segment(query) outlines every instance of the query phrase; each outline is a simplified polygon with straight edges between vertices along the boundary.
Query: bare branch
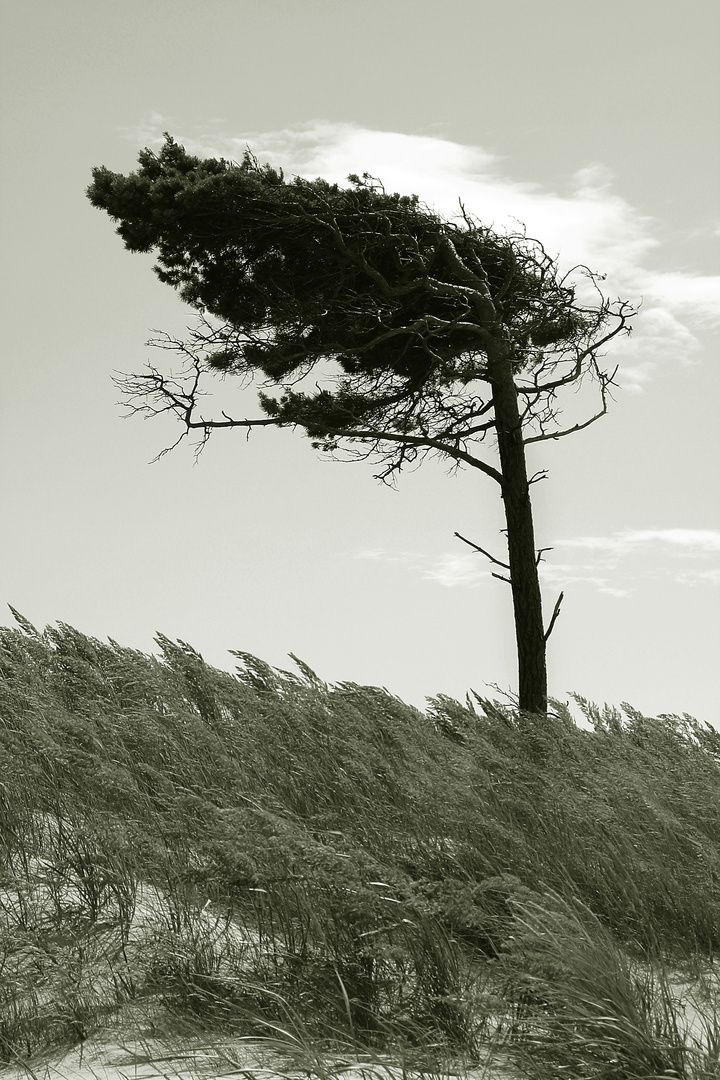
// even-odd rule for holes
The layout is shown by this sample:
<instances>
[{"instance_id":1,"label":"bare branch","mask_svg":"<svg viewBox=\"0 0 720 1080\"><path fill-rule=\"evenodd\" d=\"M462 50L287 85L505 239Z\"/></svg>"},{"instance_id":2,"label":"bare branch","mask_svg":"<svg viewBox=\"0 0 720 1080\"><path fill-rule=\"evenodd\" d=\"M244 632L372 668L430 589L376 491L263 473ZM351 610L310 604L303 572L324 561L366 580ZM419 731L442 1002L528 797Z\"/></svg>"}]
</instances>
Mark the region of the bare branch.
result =
<instances>
[{"instance_id":1,"label":"bare branch","mask_svg":"<svg viewBox=\"0 0 720 1080\"><path fill-rule=\"evenodd\" d=\"M539 549L538 548L536 559L536 566L539 566L540 562L543 561L542 556L544 552L553 550L553 547L544 547Z\"/></svg>"},{"instance_id":2,"label":"bare branch","mask_svg":"<svg viewBox=\"0 0 720 1080\"><path fill-rule=\"evenodd\" d=\"M617 311L612 313L620 322L602 337L580 351L573 359L573 367L566 375L546 383L538 383L536 374L533 386L516 385L518 394L535 396L552 391L577 380L581 375L583 361L589 357L596 357L599 349L623 332L629 333L631 328L629 322L635 313L635 308L627 302L621 302ZM598 314L598 323L605 313L603 308ZM558 363L552 363L552 368L556 367Z\"/></svg>"},{"instance_id":3,"label":"bare branch","mask_svg":"<svg viewBox=\"0 0 720 1080\"><path fill-rule=\"evenodd\" d=\"M244 419L240 420L230 418L223 410L222 415L226 417L224 421L200 419L186 422L189 429L197 429L201 428L209 430L214 429L241 427L247 428L261 426L282 426L278 420L274 418Z\"/></svg>"},{"instance_id":4,"label":"bare branch","mask_svg":"<svg viewBox=\"0 0 720 1080\"><path fill-rule=\"evenodd\" d=\"M288 426L276 417L235 419L221 410L222 420L197 416L198 397L202 395L198 382L202 373L199 361L196 356L193 360L189 387L183 387L148 364L149 373L144 375L129 375L117 381L127 396L144 398L142 405L136 405L131 401L124 403L131 413L142 413L150 416L172 411L183 423L183 433L173 446L160 452L159 458L179 444L190 431L201 431L203 435L199 450L204 447L212 431L222 429ZM399 445L402 460L407 459L406 448L435 450L456 461L478 469L502 485L503 475L490 465L466 451L459 444L466 434L462 432L439 438L378 429L342 428L328 428L325 434L328 438L357 440L377 444L388 442ZM391 467L392 472L403 463L396 461Z\"/></svg>"},{"instance_id":5,"label":"bare branch","mask_svg":"<svg viewBox=\"0 0 720 1080\"><path fill-rule=\"evenodd\" d=\"M616 368L611 376L601 374L601 387L602 409L583 423L578 423L562 431L546 432L536 436L532 436L523 440L525 445L541 441L556 440L584 429L591 425L607 413L607 400L608 394L607 387L611 385L618 368Z\"/></svg>"},{"instance_id":6,"label":"bare branch","mask_svg":"<svg viewBox=\"0 0 720 1080\"><path fill-rule=\"evenodd\" d=\"M547 630L544 635L544 640L546 643L552 631L559 614L561 605L564 597L564 592L561 591L555 605L551 619Z\"/></svg>"},{"instance_id":7,"label":"bare branch","mask_svg":"<svg viewBox=\"0 0 720 1080\"><path fill-rule=\"evenodd\" d=\"M184 386L173 377L167 378L149 363L146 375L124 374L114 380L126 397L122 407L128 410L128 415L142 415L146 418L172 412L182 423L181 435L169 446L160 451L152 461L156 462L174 449L194 430L202 431L202 436L195 449L196 459L205 447L213 429L217 427L233 427L278 426L278 421L273 418L259 418L255 420L233 420L223 411L224 421L195 418L199 398L204 394L199 387L202 370L196 356L192 359L192 374L188 373L189 386ZM142 404L136 405L132 398L142 398ZM175 348L175 342L160 347ZM187 346L180 349L188 356Z\"/></svg>"},{"instance_id":8,"label":"bare branch","mask_svg":"<svg viewBox=\"0 0 720 1080\"><path fill-rule=\"evenodd\" d=\"M492 572L492 576L508 584L512 585L511 579L499 574Z\"/></svg>"},{"instance_id":9,"label":"bare branch","mask_svg":"<svg viewBox=\"0 0 720 1080\"><path fill-rule=\"evenodd\" d=\"M500 472L480 459L455 446L430 437L413 436L403 433L390 432L386 431L358 430L338 428L328 430L327 434L336 438L358 439L362 441L391 442L422 448L435 449L449 457L478 469L493 479L502 486L504 482L504 478Z\"/></svg>"},{"instance_id":10,"label":"bare branch","mask_svg":"<svg viewBox=\"0 0 720 1080\"><path fill-rule=\"evenodd\" d=\"M484 555L494 564L510 570L510 565L495 558L481 547L463 536L457 532L453 534L462 541ZM503 578L501 580L507 580L509 579Z\"/></svg>"}]
</instances>

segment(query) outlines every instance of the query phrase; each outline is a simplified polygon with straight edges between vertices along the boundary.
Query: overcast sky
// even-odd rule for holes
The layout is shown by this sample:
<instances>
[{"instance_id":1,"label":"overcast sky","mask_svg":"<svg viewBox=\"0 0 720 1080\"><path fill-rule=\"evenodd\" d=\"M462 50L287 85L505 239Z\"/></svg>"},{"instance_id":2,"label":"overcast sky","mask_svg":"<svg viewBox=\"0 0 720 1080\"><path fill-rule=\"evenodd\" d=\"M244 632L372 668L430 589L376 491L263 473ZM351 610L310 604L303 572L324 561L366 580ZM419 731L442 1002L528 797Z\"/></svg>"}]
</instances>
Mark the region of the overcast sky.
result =
<instances>
[{"instance_id":1,"label":"overcast sky","mask_svg":"<svg viewBox=\"0 0 720 1080\"><path fill-rule=\"evenodd\" d=\"M537 542L553 548L542 568L546 613L564 588L565 603L549 644L550 693L565 700L569 691L651 712L687 712L720 726L720 424L720 266L720 82L717 63L720 11L713 0L230 0L4 0L2 33L2 373L0 412L0 596L38 626L58 621L150 652L155 631L191 642L211 663L233 669L229 649L245 650L284 667L292 650L324 678L382 685L419 706L426 695L514 689L516 677L510 591L453 533L498 552L503 521L496 486L479 474L452 476L430 460L391 491L373 481L371 465L333 463L292 432L217 433L196 465L190 445L148 464L178 433L170 423L123 419L112 374L143 369L153 328L181 333L193 314L151 273L152 258L126 253L107 216L91 208L84 195L93 164L130 172L143 145L158 148L167 129L192 152L240 158L245 147L292 173L338 180L366 170L452 216L460 198L474 215L497 228L521 220L567 268L580 261L606 274L606 292L643 304L633 337L613 348L621 385L608 417L573 438L533 447L532 468L549 468L549 478L534 487Z\"/></svg>"}]
</instances>

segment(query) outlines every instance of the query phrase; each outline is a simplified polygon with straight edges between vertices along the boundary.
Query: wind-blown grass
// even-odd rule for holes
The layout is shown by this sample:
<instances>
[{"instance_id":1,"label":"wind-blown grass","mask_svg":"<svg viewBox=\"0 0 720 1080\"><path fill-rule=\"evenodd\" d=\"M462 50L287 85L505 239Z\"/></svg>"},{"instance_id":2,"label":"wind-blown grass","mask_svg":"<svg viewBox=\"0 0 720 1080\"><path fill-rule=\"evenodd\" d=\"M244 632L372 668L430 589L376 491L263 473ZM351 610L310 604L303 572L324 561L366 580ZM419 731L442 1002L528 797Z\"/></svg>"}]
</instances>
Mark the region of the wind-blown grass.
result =
<instances>
[{"instance_id":1,"label":"wind-blown grass","mask_svg":"<svg viewBox=\"0 0 720 1080\"><path fill-rule=\"evenodd\" d=\"M475 1068L493 1045L526 1077L715 1077L720 1039L712 959L720 941L720 733L686 716L643 717L628 706L601 709L577 699L593 730L580 729L559 702L546 722L471 694L464 704L438 695L423 713L376 687L324 683L299 660L294 675L238 651L236 675L211 668L189 645L158 635L160 659L87 637L63 623L39 632L15 612L18 627L0 629L0 1062L30 1062L46 1048L66 1046L120 1022L214 1044L232 1072L227 1038L264 1038L318 1075L340 1051L370 1068L392 1059L428 1071L451 1059ZM679 995L679 971L696 998Z\"/></svg>"}]
</instances>

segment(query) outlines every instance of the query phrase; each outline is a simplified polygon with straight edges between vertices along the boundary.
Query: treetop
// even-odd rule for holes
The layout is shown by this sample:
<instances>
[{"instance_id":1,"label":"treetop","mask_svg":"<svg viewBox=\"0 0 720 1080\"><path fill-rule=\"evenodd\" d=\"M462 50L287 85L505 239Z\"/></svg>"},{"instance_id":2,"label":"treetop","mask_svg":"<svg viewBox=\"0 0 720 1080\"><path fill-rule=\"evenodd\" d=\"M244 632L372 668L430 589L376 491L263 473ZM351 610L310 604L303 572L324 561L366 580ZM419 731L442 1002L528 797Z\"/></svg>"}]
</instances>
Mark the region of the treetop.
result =
<instances>
[{"instance_id":1,"label":"treetop","mask_svg":"<svg viewBox=\"0 0 720 1080\"><path fill-rule=\"evenodd\" d=\"M88 193L91 202L119 222L117 231L130 251L157 252L156 274L177 290L186 303L227 323L244 337L237 356L228 348L215 361L220 370L248 363L273 379L285 379L322 357L335 359L348 375L397 377L407 389L484 378L488 335L502 330L512 344L514 366L519 370L537 361L547 347L581 338L588 328L588 318L540 245L522 236L500 236L464 214L459 223L445 220L414 197L388 193L373 177L350 175L348 189L323 180L285 179L281 172L259 163L248 150L241 163L191 156L168 135L159 154L145 148L139 155L140 169L126 176L96 167Z\"/></svg>"}]
</instances>

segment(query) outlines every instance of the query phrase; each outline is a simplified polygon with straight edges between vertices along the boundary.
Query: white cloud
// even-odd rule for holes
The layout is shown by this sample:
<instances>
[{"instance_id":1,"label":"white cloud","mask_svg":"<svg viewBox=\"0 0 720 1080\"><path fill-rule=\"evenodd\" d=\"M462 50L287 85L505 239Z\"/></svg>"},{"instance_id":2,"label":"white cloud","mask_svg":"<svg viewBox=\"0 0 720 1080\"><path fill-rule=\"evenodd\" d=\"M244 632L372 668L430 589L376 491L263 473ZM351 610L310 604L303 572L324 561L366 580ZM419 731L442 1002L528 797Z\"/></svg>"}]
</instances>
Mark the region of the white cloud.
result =
<instances>
[{"instance_id":1,"label":"white cloud","mask_svg":"<svg viewBox=\"0 0 720 1080\"><path fill-rule=\"evenodd\" d=\"M617 382L625 389L638 390L651 378L658 359L676 362L684 366L699 362L701 351L700 341L684 323L666 307L654 306L643 306L640 317L640 331L617 342L613 349L613 357L621 364Z\"/></svg>"},{"instance_id":2,"label":"white cloud","mask_svg":"<svg viewBox=\"0 0 720 1080\"><path fill-rule=\"evenodd\" d=\"M436 556L415 552L391 552L381 549L371 549L355 553L356 558L372 560L378 562L403 566L406 570L417 574L423 579L435 582L447 588L464 587L476 587L491 576L491 570L484 567L479 561L479 556L470 554L444 553Z\"/></svg>"},{"instance_id":3,"label":"white cloud","mask_svg":"<svg viewBox=\"0 0 720 1080\"><path fill-rule=\"evenodd\" d=\"M541 562L539 571L542 587L549 589L565 589L575 585L583 585L608 596L623 598L632 595L640 581L661 578L686 586L720 586L720 568L707 564L720 550L720 530L679 528L661 529L626 530L607 536L586 536L555 541L553 548L565 554L565 561L556 561L550 554ZM478 553L448 552L433 554L414 551L390 551L383 549L369 549L353 553L353 557L402 567L408 572L447 588L475 588L489 583L495 569L499 575L505 572L493 566ZM576 561L571 557L574 551L580 556Z\"/></svg>"},{"instance_id":4,"label":"white cloud","mask_svg":"<svg viewBox=\"0 0 720 1080\"><path fill-rule=\"evenodd\" d=\"M577 584L588 585L601 593L617 597L625 597L631 595L633 591L632 586L622 587L616 581L598 573L598 566L578 564L543 562L538 570L542 586L565 589Z\"/></svg>"},{"instance_id":5,"label":"white cloud","mask_svg":"<svg viewBox=\"0 0 720 1080\"><path fill-rule=\"evenodd\" d=\"M720 586L720 567L707 570L694 572L690 571L685 571L675 575L673 580L680 584L694 586Z\"/></svg>"},{"instance_id":6,"label":"white cloud","mask_svg":"<svg viewBox=\"0 0 720 1080\"><path fill-rule=\"evenodd\" d=\"M675 271L663 271L661 272L647 272L645 278L647 290L656 299L691 315L711 326L720 325L720 275L700 275ZM642 285L642 275L638 274L639 281Z\"/></svg>"},{"instance_id":7,"label":"white cloud","mask_svg":"<svg viewBox=\"0 0 720 1080\"><path fill-rule=\"evenodd\" d=\"M423 578L434 581L448 588L463 587L476 587L492 576L492 571L478 566L478 556L455 554L444 554L437 559L434 565L424 570L422 574Z\"/></svg>"},{"instance_id":8,"label":"white cloud","mask_svg":"<svg viewBox=\"0 0 720 1080\"><path fill-rule=\"evenodd\" d=\"M554 547L569 554L574 550L585 555L585 559L574 562L542 564L541 570L543 581L561 586L583 582L611 595L627 595L635 584L642 580L663 578L681 585L720 585L720 568L706 564L720 553L720 530L673 528L660 529L624 530L608 536L588 536L554 541Z\"/></svg>"},{"instance_id":9,"label":"white cloud","mask_svg":"<svg viewBox=\"0 0 720 1080\"><path fill-rule=\"evenodd\" d=\"M516 230L522 222L530 235L541 239L551 255L559 253L561 266L586 265L607 275L603 288L608 295L643 303L631 338L615 344L612 352L622 361L620 383L639 392L659 361L693 362L698 356L701 344L686 322L697 323L699 328L720 325L720 277L648 268L645 261L660 244L653 234L654 223L614 190L614 176L601 164L591 164L570 177L565 194L543 189L539 184L510 178L503 172L500 160L482 149L435 137L365 129L353 124L317 120L290 128L267 132L252 131L235 136L222 135L216 123L212 132L193 139L177 133L190 152L238 160L248 145L259 159L283 168L287 175L320 176L343 185L349 172L368 172L381 178L389 190L418 194L425 202L448 216L458 215L460 197L470 213L497 229ZM167 122L155 114L133 133L147 144L158 145Z\"/></svg>"},{"instance_id":10,"label":"white cloud","mask_svg":"<svg viewBox=\"0 0 720 1080\"><path fill-rule=\"evenodd\" d=\"M567 540L555 541L555 547L577 547L601 551L615 555L623 555L642 546L656 544L668 544L684 549L686 553L703 553L720 552L720 530L676 528L660 530L627 530L603 537L583 537Z\"/></svg>"}]
</instances>

